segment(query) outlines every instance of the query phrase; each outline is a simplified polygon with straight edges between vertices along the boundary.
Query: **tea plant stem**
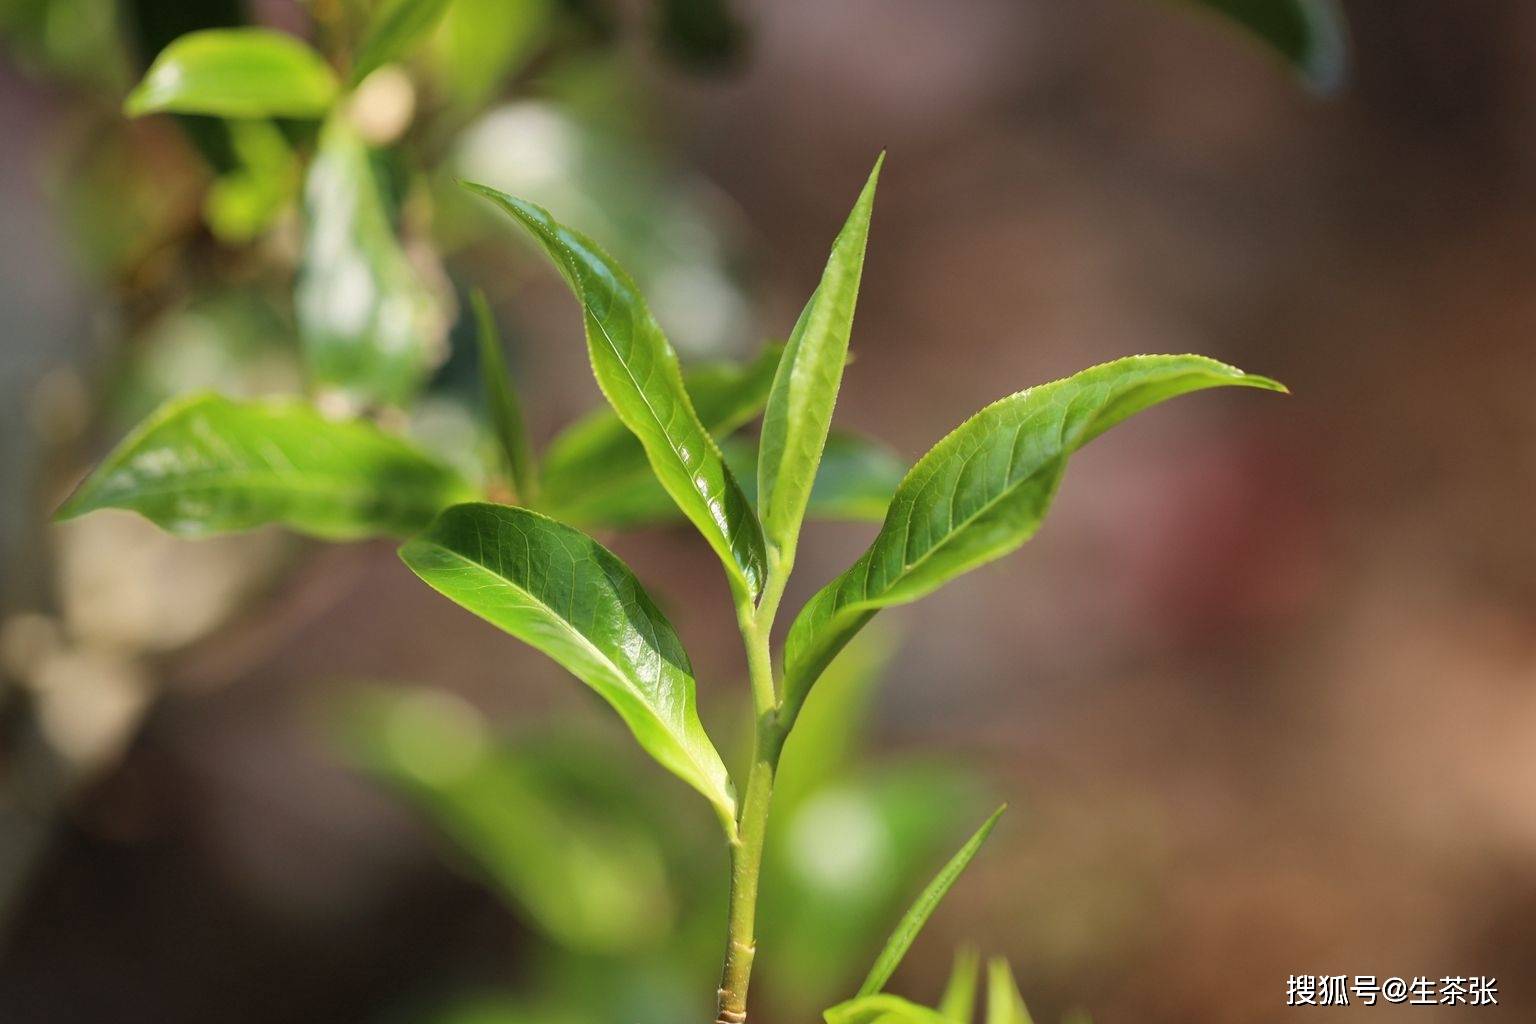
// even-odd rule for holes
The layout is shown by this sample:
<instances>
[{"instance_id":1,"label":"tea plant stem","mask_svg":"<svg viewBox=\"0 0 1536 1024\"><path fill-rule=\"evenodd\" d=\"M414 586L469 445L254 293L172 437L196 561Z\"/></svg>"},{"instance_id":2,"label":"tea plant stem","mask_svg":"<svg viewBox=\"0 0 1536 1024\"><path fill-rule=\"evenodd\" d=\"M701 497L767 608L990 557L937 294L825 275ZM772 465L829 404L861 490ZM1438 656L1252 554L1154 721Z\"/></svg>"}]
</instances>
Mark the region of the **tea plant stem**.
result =
<instances>
[{"instance_id":1,"label":"tea plant stem","mask_svg":"<svg viewBox=\"0 0 1536 1024\"><path fill-rule=\"evenodd\" d=\"M769 647L772 623L783 591L784 574L772 570L760 604L754 609L749 603L738 604L738 619L745 646L754 704L755 722L752 758L738 819L737 838L733 847L727 945L720 989L716 1024L745 1024L747 991L756 950L755 921L759 879L775 774L784 739Z\"/></svg>"}]
</instances>

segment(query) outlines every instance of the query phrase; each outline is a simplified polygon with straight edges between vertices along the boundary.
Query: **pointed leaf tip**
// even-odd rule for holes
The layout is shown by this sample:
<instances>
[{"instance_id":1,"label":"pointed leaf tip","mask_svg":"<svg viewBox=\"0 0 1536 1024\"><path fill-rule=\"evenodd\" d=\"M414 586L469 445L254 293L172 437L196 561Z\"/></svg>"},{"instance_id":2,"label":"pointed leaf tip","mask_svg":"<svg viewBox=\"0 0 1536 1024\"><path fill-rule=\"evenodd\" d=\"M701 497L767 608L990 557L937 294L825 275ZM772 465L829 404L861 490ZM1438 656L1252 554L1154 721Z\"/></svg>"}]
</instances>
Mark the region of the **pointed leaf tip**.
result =
<instances>
[{"instance_id":1,"label":"pointed leaf tip","mask_svg":"<svg viewBox=\"0 0 1536 1024\"><path fill-rule=\"evenodd\" d=\"M656 477L675 503L718 554L736 598L756 603L766 580L766 555L763 533L756 514L695 409L686 390L676 354L630 276L597 243L559 222L541 207L483 185L471 184L469 189L491 200L528 232L565 279L582 308L587 347L599 387L621 421L640 442Z\"/></svg>"},{"instance_id":2,"label":"pointed leaf tip","mask_svg":"<svg viewBox=\"0 0 1536 1024\"><path fill-rule=\"evenodd\" d=\"M879 992L890 978L937 907L982 846L1007 808L1005 803L998 807L946 864L913 903L896 927L859 990L858 996L870 996Z\"/></svg>"}]
</instances>

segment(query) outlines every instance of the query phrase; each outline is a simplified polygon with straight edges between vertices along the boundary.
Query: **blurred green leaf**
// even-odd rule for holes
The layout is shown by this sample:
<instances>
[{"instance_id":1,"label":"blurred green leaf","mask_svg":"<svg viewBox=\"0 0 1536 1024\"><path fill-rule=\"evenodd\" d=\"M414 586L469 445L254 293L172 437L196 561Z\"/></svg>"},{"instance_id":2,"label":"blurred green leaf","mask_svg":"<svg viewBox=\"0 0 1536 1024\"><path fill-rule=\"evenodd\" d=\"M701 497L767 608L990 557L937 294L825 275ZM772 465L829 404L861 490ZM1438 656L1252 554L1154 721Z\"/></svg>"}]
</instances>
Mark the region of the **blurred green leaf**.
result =
<instances>
[{"instance_id":1,"label":"blurred green leaf","mask_svg":"<svg viewBox=\"0 0 1536 1024\"><path fill-rule=\"evenodd\" d=\"M746 48L748 32L740 19L732 10L729 0L662 0L656 7L662 49L683 66L699 71L718 71L730 68L737 64Z\"/></svg>"},{"instance_id":2,"label":"blurred green leaf","mask_svg":"<svg viewBox=\"0 0 1536 1024\"><path fill-rule=\"evenodd\" d=\"M877 182L884 154L878 159L845 224L835 240L822 277L789 337L765 410L757 466L757 506L765 541L779 573L787 574L792 566L799 532L826 441L845 365Z\"/></svg>"},{"instance_id":3,"label":"blurred green leaf","mask_svg":"<svg viewBox=\"0 0 1536 1024\"><path fill-rule=\"evenodd\" d=\"M566 279L582 306L589 351L599 385L622 421L640 439L654 472L664 488L716 552L739 599L755 601L764 583L765 557L762 531L754 512L693 407L683 383L677 357L628 275L590 240L553 220L546 210L488 187L470 184L470 188L497 204L533 236Z\"/></svg>"},{"instance_id":4,"label":"blurred green leaf","mask_svg":"<svg viewBox=\"0 0 1536 1024\"><path fill-rule=\"evenodd\" d=\"M653 834L626 813L634 801L623 759L607 757L592 737L565 737L566 741L584 744L583 757L606 770L617 784L600 790L551 744L498 742L488 737L489 726L474 709L436 691L371 693L353 703L343 724L348 748L362 766L408 797L464 851L514 905L521 908L550 937L568 949L593 953L629 952L666 939L675 915L661 850Z\"/></svg>"},{"instance_id":5,"label":"blurred green leaf","mask_svg":"<svg viewBox=\"0 0 1536 1024\"><path fill-rule=\"evenodd\" d=\"M542 475L543 506L562 522L614 525L675 517L677 509L653 477L642 445L612 410L604 409L584 417L555 438L547 453ZM784 348L772 344L748 364L715 363L692 367L683 372L683 383L703 426L716 438L724 438L761 412Z\"/></svg>"},{"instance_id":6,"label":"blurred green leaf","mask_svg":"<svg viewBox=\"0 0 1536 1024\"><path fill-rule=\"evenodd\" d=\"M896 640L884 631L870 630L849 644L826 670L813 698L808 701L792 735L787 739L781 751L773 795L773 815L786 821L813 792L839 778L851 767L862 744L875 687L889 665L896 648Z\"/></svg>"},{"instance_id":7,"label":"blurred green leaf","mask_svg":"<svg viewBox=\"0 0 1536 1024\"><path fill-rule=\"evenodd\" d=\"M826 1024L950 1024L949 1020L937 1012L888 993L857 997L826 1010L823 1016Z\"/></svg>"},{"instance_id":8,"label":"blurred green leaf","mask_svg":"<svg viewBox=\"0 0 1536 1024\"><path fill-rule=\"evenodd\" d=\"M962 947L956 954L950 976L938 1006L939 1013L955 1024L972 1024L976 1001L980 965L979 954L974 947Z\"/></svg>"},{"instance_id":9,"label":"blurred green leaf","mask_svg":"<svg viewBox=\"0 0 1536 1024\"><path fill-rule=\"evenodd\" d=\"M1308 86L1321 93L1333 93L1343 82L1347 73L1348 53L1346 19L1337 0L1183 0L1214 11L1240 26L1290 64Z\"/></svg>"},{"instance_id":10,"label":"blurred green leaf","mask_svg":"<svg viewBox=\"0 0 1536 1024\"><path fill-rule=\"evenodd\" d=\"M826 663L879 609L916 600L959 575L1014 550L1034 534L1049 507L1071 454L1100 434L1135 413L1177 395L1213 387L1234 385L1284 391L1278 383L1202 357L1188 356L1132 356L1085 370L1071 377L1029 389L989 405L943 439L914 466L898 488L881 531L864 555L811 599L793 623L785 647L785 714L790 720Z\"/></svg>"},{"instance_id":11,"label":"blurred green leaf","mask_svg":"<svg viewBox=\"0 0 1536 1024\"><path fill-rule=\"evenodd\" d=\"M234 401L214 394L197 394L168 403L132 432L77 489L57 514L62 520L107 507L134 510L170 532L190 536L247 529L273 522L330 540L406 534L426 525L441 508L472 495L460 476L404 441L364 422L329 421L304 404L289 400Z\"/></svg>"},{"instance_id":12,"label":"blurred green leaf","mask_svg":"<svg viewBox=\"0 0 1536 1024\"><path fill-rule=\"evenodd\" d=\"M1022 997L1007 961L1001 957L992 957L988 964L988 974L986 1024L1032 1024L1032 1019Z\"/></svg>"},{"instance_id":13,"label":"blurred green leaf","mask_svg":"<svg viewBox=\"0 0 1536 1024\"><path fill-rule=\"evenodd\" d=\"M295 298L295 308L312 378L320 385L338 388L356 401L401 404L412 396L442 354L447 321L439 296L408 257L396 232L387 190L367 146L343 117L332 117L325 126L305 186L307 231Z\"/></svg>"},{"instance_id":14,"label":"blurred green leaf","mask_svg":"<svg viewBox=\"0 0 1536 1024\"><path fill-rule=\"evenodd\" d=\"M979 850L1006 809L1004 804L992 814L944 867L917 899L898 924L859 990L861 996L873 995L883 988L938 905Z\"/></svg>"},{"instance_id":15,"label":"blurred green leaf","mask_svg":"<svg viewBox=\"0 0 1536 1024\"><path fill-rule=\"evenodd\" d=\"M450 4L450 0L386 0L372 17L354 58L350 81L355 86L380 66L400 59L417 42L427 35L437 24Z\"/></svg>"},{"instance_id":16,"label":"blurred green leaf","mask_svg":"<svg viewBox=\"0 0 1536 1024\"><path fill-rule=\"evenodd\" d=\"M233 118L320 118L330 109L339 91L335 75L316 52L302 41L285 34L259 28L207 29L181 36L164 49L124 103L130 117L159 112L202 114Z\"/></svg>"},{"instance_id":17,"label":"blurred green leaf","mask_svg":"<svg viewBox=\"0 0 1536 1024\"><path fill-rule=\"evenodd\" d=\"M619 713L644 749L658 762L699 791L714 805L728 833L734 836L734 800L725 767L697 717L692 667L675 631L626 566L615 555L581 532L526 509L473 502L448 509L424 532L401 547L401 557L414 572L443 595L550 656L591 687Z\"/></svg>"},{"instance_id":18,"label":"blurred green leaf","mask_svg":"<svg viewBox=\"0 0 1536 1024\"><path fill-rule=\"evenodd\" d=\"M532 503L536 496L537 482L532 453L520 401L507 369L494 317L483 292L476 291L472 298L480 360L480 369L487 407L509 479L518 498L525 503Z\"/></svg>"},{"instance_id":19,"label":"blurred green leaf","mask_svg":"<svg viewBox=\"0 0 1536 1024\"><path fill-rule=\"evenodd\" d=\"M444 91L461 111L473 110L492 97L498 86L536 53L549 35L553 20L550 0L520 0L514 4L502 0L452 0L432 43L433 66Z\"/></svg>"},{"instance_id":20,"label":"blurred green leaf","mask_svg":"<svg viewBox=\"0 0 1536 1024\"><path fill-rule=\"evenodd\" d=\"M973 820L984 796L970 775L939 764L920 762L882 768L872 773L828 778L802 798L780 803L776 785L774 817L765 864L759 930L758 968L788 1019L805 1019L856 982L911 892L923 883L953 848L953 835ZM790 787L806 774L802 769L791 768Z\"/></svg>"},{"instance_id":21,"label":"blurred green leaf","mask_svg":"<svg viewBox=\"0 0 1536 1024\"><path fill-rule=\"evenodd\" d=\"M215 236L229 243L247 243L266 230L289 205L297 192L299 177L298 161L279 129L268 120L236 120L227 126L237 167L214 180L204 200L204 219Z\"/></svg>"}]
</instances>

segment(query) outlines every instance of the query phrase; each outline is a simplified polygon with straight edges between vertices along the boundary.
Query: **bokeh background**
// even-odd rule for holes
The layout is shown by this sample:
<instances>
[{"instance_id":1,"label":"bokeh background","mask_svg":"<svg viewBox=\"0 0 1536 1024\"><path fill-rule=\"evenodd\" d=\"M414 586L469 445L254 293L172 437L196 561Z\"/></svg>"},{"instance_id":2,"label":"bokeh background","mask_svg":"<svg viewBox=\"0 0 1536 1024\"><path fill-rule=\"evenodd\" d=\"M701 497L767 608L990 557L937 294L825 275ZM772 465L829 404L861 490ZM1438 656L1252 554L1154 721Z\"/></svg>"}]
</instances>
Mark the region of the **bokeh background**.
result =
<instances>
[{"instance_id":1,"label":"bokeh background","mask_svg":"<svg viewBox=\"0 0 1536 1024\"><path fill-rule=\"evenodd\" d=\"M931 1000L962 942L1009 956L1039 1021L1082 1007L1103 1023L1284 1019L1288 974L1496 975L1505 1018L1536 1007L1536 403L1536 206L1536 7L1515 1L1350 1L1351 70L1340 92L1319 97L1261 47L1214 17L1153 0L777 3L747 4L696 53L660 38L648 5L567 4L537 23L508 73L458 108L428 62L416 147L445 278L490 289L537 437L546 439L596 402L572 301L521 242L452 193L456 173L536 194L642 266L647 292L686 357L745 356L788 329L875 154L888 151L838 422L887 441L907 461L985 402L1127 352L1200 351L1288 382L1292 396L1213 392L1148 413L1077 457L1049 522L1024 550L887 619L862 758L962 791L872 818L853 786L813 818L845 884L902 883L869 905L882 926L995 797L1013 810L900 970L896 990ZM159 397L199 385L256 393L300 387L289 307L294 225L281 220L252 242L211 234L199 213L210 172L171 119L122 120L117 104L143 64L154 5L18 0L7 5L0 70L0 532L5 623L0 629L0 1020L21 1022L622 1021L687 1016L657 978L709 995L712 918L726 883L704 810L606 731L604 712L560 671L422 588L384 543L329 548L270 533L189 544L112 514L53 528L45 517L86 467ZM642 846L656 833L705 852L666 883L702 902L698 941L682 927L637 933L661 968L622 988L623 941L571 968L564 946L583 947L538 865L485 878L498 844L474 824L445 836L431 793L442 748L574 728L654 804L621 800ZM684 529L651 529L606 536L659 596L690 647L715 732L734 728L744 670L714 556ZM453 451L474 445L459 331L455 349L417 413L416 429ZM874 528L838 523L808 532L790 609L859 553ZM794 974L844 962L830 951L760 979L762 1024L813 1019ZM304 33L306 7L266 1L253 16ZM483 796L508 833L538 835L537 817ZM1497 1010L1342 1010L1445 1020ZM597 1012L565 990L595 991L593 976L615 984ZM852 935L855 983L875 941ZM928 806L947 810L926 830L909 818ZM498 19L525 5L481 0ZM808 986L846 996L848 977Z\"/></svg>"}]
</instances>

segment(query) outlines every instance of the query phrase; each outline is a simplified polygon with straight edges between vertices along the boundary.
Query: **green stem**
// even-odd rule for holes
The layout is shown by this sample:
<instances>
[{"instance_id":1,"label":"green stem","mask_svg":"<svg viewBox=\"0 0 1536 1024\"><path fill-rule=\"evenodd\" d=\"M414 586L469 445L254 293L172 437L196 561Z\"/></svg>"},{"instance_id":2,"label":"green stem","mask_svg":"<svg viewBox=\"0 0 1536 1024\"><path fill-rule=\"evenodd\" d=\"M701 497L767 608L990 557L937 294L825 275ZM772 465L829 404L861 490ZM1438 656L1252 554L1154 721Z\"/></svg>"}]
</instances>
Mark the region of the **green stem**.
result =
<instances>
[{"instance_id":1,"label":"green stem","mask_svg":"<svg viewBox=\"0 0 1536 1024\"><path fill-rule=\"evenodd\" d=\"M775 774L785 735L779 723L779 709L769 647L771 628L783 590L783 575L773 566L760 604L754 610L749 603L738 603L738 618L746 651L754 705L755 725L752 758L738 820L737 839L733 846L727 945L718 999L717 1024L746 1024L747 993L756 950L755 919L760 874Z\"/></svg>"}]
</instances>

